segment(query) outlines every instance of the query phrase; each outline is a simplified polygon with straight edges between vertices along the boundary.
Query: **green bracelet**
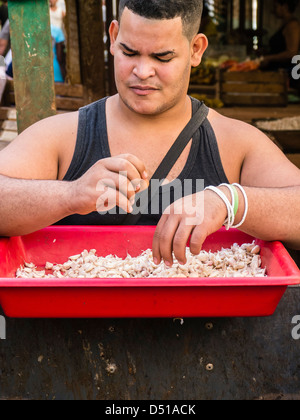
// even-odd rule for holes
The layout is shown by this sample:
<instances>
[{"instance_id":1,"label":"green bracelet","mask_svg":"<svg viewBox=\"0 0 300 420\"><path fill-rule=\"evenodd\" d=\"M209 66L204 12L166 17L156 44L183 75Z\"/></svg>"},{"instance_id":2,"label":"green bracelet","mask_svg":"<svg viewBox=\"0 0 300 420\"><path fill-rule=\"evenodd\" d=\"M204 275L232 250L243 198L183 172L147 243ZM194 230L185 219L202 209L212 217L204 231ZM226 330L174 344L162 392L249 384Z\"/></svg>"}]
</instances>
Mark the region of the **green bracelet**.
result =
<instances>
[{"instance_id":1,"label":"green bracelet","mask_svg":"<svg viewBox=\"0 0 300 420\"><path fill-rule=\"evenodd\" d=\"M239 197L237 189L234 185L230 185L231 189L232 188L234 195L234 215L236 216L238 211L239 205Z\"/></svg>"}]
</instances>

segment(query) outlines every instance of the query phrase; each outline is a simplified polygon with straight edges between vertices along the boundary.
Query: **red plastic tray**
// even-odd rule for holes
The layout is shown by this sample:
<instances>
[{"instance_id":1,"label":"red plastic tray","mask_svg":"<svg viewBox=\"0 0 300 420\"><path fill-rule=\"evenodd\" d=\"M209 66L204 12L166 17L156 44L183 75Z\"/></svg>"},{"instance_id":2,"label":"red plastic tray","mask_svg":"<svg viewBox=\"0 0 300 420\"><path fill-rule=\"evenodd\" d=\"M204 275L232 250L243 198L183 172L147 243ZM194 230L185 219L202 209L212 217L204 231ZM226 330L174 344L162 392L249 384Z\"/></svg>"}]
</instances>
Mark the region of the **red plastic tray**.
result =
<instances>
[{"instance_id":1,"label":"red plastic tray","mask_svg":"<svg viewBox=\"0 0 300 420\"><path fill-rule=\"evenodd\" d=\"M62 263L68 260L69 256L80 253L85 249L96 249L99 256L105 256L112 254L125 258L128 252L133 258L146 249L151 248L155 227L65 227L61 226L48 228L26 236L0 239L0 304L8 317L23 318L104 318L203 317L229 317L268 316L273 314L288 285L300 284L300 271L281 243L277 242L272 243L256 240L262 249L261 255L263 266L267 267L268 278L159 279L14 279L17 268L26 261L41 266L47 262ZM210 236L205 243L203 249L215 252L223 247L229 247L235 242L239 244L252 242L253 238L239 231L222 229Z\"/></svg>"}]
</instances>

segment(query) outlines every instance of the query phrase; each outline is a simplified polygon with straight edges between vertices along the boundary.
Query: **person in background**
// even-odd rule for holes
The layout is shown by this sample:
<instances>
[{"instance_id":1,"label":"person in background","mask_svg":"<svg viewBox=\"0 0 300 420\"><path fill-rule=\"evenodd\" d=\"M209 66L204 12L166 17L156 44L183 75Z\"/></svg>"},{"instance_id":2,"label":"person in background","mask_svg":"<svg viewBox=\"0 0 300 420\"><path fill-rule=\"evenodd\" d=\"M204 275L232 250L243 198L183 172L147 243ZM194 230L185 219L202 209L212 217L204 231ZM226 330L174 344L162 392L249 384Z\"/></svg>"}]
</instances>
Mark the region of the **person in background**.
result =
<instances>
[{"instance_id":1,"label":"person in background","mask_svg":"<svg viewBox=\"0 0 300 420\"><path fill-rule=\"evenodd\" d=\"M8 1L6 0L7 1L2 1L2 5L0 7L0 20L1 28L3 28L8 18Z\"/></svg>"},{"instance_id":2,"label":"person in background","mask_svg":"<svg viewBox=\"0 0 300 420\"><path fill-rule=\"evenodd\" d=\"M63 21L66 15L65 9L64 11L58 4L58 0L50 0L50 17L51 25L59 28L63 30L64 24L64 22Z\"/></svg>"},{"instance_id":3,"label":"person in background","mask_svg":"<svg viewBox=\"0 0 300 420\"><path fill-rule=\"evenodd\" d=\"M9 20L6 20L6 21L0 33L0 56L1 56L5 57L6 71L6 75L12 78L13 76L12 60L12 56L10 46L10 29Z\"/></svg>"},{"instance_id":4,"label":"person in background","mask_svg":"<svg viewBox=\"0 0 300 420\"><path fill-rule=\"evenodd\" d=\"M62 29L58 27L51 25L51 32L53 51L53 56L54 78L55 82L62 83L65 81L66 75L66 65L65 42L65 37Z\"/></svg>"},{"instance_id":5,"label":"person in background","mask_svg":"<svg viewBox=\"0 0 300 420\"><path fill-rule=\"evenodd\" d=\"M274 9L275 15L282 21L282 25L278 31L271 37L269 44L270 49L269 54L265 56L261 64L261 68L268 70L277 70L281 68L289 70L291 67L291 60L295 55L299 54L300 46L300 25L299 21L295 15L299 0L275 0Z\"/></svg>"},{"instance_id":6,"label":"person in background","mask_svg":"<svg viewBox=\"0 0 300 420\"><path fill-rule=\"evenodd\" d=\"M10 48L10 31L9 20L7 20L0 33L0 56L4 56L6 55Z\"/></svg>"},{"instance_id":7,"label":"person in background","mask_svg":"<svg viewBox=\"0 0 300 420\"><path fill-rule=\"evenodd\" d=\"M54 78L55 82L64 82L66 75L66 69L65 46L65 37L63 31L59 28L51 25L51 32L53 52L53 56ZM6 73L9 77L13 78L13 69L11 57L11 54L8 54L10 50L10 29L9 20L7 20L0 34L0 56L6 56L11 58L6 60L7 69Z\"/></svg>"},{"instance_id":8,"label":"person in background","mask_svg":"<svg viewBox=\"0 0 300 420\"><path fill-rule=\"evenodd\" d=\"M66 15L66 4L65 0L58 0L57 5L57 6L61 8Z\"/></svg>"}]
</instances>

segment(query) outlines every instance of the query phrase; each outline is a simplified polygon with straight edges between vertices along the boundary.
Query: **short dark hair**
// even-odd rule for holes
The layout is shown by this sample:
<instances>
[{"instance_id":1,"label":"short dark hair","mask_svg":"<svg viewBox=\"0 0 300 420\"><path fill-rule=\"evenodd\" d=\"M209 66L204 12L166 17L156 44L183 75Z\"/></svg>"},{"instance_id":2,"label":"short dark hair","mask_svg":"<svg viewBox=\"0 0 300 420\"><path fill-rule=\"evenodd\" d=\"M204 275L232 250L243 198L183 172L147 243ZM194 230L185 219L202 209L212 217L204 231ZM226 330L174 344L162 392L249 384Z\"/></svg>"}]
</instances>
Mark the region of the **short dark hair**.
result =
<instances>
[{"instance_id":1,"label":"short dark hair","mask_svg":"<svg viewBox=\"0 0 300 420\"><path fill-rule=\"evenodd\" d=\"M299 0L276 0L276 2L283 6L283 5L287 5L290 12L290 13L294 13L296 10L299 3Z\"/></svg>"},{"instance_id":2,"label":"short dark hair","mask_svg":"<svg viewBox=\"0 0 300 420\"><path fill-rule=\"evenodd\" d=\"M119 18L120 20L125 7L134 13L145 18L161 20L165 19L169 20L178 17L182 17L184 35L190 39L197 34L200 26L203 9L203 0L120 0L119 7Z\"/></svg>"}]
</instances>

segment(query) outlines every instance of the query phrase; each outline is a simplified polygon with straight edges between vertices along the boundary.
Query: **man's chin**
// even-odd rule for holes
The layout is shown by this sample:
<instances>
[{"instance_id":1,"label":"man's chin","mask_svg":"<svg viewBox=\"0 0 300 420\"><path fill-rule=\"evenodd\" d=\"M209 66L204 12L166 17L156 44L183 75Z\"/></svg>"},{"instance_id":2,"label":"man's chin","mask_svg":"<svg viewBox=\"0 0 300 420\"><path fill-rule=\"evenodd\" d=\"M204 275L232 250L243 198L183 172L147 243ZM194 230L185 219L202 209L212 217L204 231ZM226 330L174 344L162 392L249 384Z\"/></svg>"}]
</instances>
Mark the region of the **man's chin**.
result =
<instances>
[{"instance_id":1,"label":"man's chin","mask_svg":"<svg viewBox=\"0 0 300 420\"><path fill-rule=\"evenodd\" d=\"M148 98L146 97L130 99L128 97L124 99L125 98L121 98L126 107L133 112L140 115L151 116L155 116L159 115L163 113L171 108L170 104L162 103L157 101L152 98Z\"/></svg>"},{"instance_id":2,"label":"man's chin","mask_svg":"<svg viewBox=\"0 0 300 420\"><path fill-rule=\"evenodd\" d=\"M127 108L136 113L142 115L156 115L160 113L160 107L154 104L152 101L143 99L141 100L129 101L127 100L123 101L127 107Z\"/></svg>"}]
</instances>

